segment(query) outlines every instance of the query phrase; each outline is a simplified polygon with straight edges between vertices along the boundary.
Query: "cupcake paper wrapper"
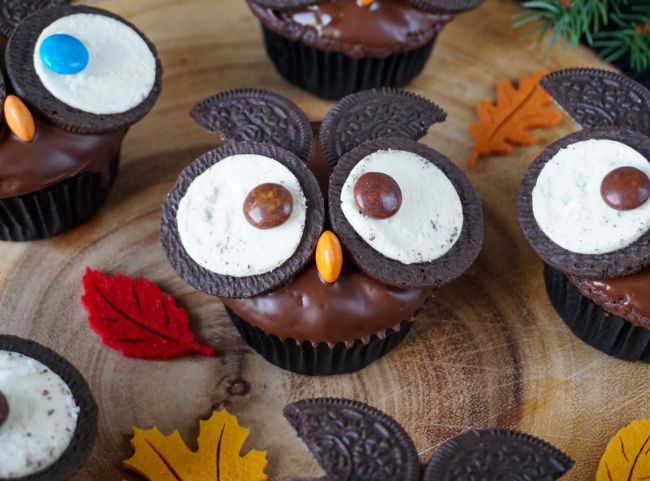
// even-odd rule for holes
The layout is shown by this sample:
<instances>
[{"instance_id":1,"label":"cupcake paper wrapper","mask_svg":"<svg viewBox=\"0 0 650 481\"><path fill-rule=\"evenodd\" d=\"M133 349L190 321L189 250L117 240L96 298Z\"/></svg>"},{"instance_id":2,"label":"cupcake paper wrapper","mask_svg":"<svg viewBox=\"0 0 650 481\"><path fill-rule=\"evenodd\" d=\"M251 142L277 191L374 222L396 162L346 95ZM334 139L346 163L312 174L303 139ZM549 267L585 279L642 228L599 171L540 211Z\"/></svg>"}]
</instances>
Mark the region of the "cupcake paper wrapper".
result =
<instances>
[{"instance_id":1,"label":"cupcake paper wrapper","mask_svg":"<svg viewBox=\"0 0 650 481\"><path fill-rule=\"evenodd\" d=\"M264 40L267 52L280 74L292 83L322 98L336 100L352 93L372 88L389 87L402 88L421 72L431 53L436 37L423 46L405 53L397 53L385 58L375 58L367 57L356 59L340 53L323 51L289 39L270 30L262 25Z\"/></svg>"},{"instance_id":2,"label":"cupcake paper wrapper","mask_svg":"<svg viewBox=\"0 0 650 481\"><path fill-rule=\"evenodd\" d=\"M546 265L544 274L547 292L552 304L558 313L574 334L586 343L599 350L614 357L626 360L650 362L650 330L637 326L622 318L609 313L602 307L581 294L577 288L568 279L564 274Z\"/></svg>"},{"instance_id":3,"label":"cupcake paper wrapper","mask_svg":"<svg viewBox=\"0 0 650 481\"><path fill-rule=\"evenodd\" d=\"M0 240L13 241L27 241L48 238L62 233L84 222L94 215L105 202L118 170L119 154L111 164L111 178L108 186L102 186L100 176L95 173L84 173L58 183L39 191L10 198L0 199Z\"/></svg>"},{"instance_id":4,"label":"cupcake paper wrapper","mask_svg":"<svg viewBox=\"0 0 650 481\"><path fill-rule=\"evenodd\" d=\"M384 337L372 336L367 344L359 339L350 345L340 342L331 347L326 343L321 343L316 346L309 342L299 343L291 338L283 340L274 335L268 334L238 316L231 309L226 308L228 314L244 340L263 357L271 363L283 369L304 375L319 376L349 373L362 369L388 353L400 344L411 329L412 321L402 321L399 330L388 329Z\"/></svg>"}]
</instances>

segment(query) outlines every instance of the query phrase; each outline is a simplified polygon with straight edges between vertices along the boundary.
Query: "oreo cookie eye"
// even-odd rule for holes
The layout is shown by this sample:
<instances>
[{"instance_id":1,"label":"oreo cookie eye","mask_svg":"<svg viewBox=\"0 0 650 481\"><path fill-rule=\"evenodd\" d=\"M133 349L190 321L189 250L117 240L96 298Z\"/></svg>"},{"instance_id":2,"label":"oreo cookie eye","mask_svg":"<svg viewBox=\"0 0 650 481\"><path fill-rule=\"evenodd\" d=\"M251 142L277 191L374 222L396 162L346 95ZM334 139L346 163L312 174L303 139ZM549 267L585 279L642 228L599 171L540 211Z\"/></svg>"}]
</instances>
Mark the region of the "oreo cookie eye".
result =
<instances>
[{"instance_id":1,"label":"oreo cookie eye","mask_svg":"<svg viewBox=\"0 0 650 481\"><path fill-rule=\"evenodd\" d=\"M576 254L595 255L611 253L630 246L650 230L650 203L645 201L650 193L647 180L650 173L650 163L646 157L630 146L617 140L593 138L572 143L556 152L543 166L532 191L532 209L535 220L541 230L549 239L562 248ZM621 175L621 168L624 173L637 172L633 175L611 176L614 171Z\"/></svg>"},{"instance_id":2,"label":"oreo cookie eye","mask_svg":"<svg viewBox=\"0 0 650 481\"><path fill-rule=\"evenodd\" d=\"M6 51L7 72L16 94L53 124L64 129L82 133L96 133L112 131L127 127L141 118L152 108L160 92L161 67L153 45L131 24L117 16L97 8L78 6L61 6L41 10L29 16L18 25L9 40Z\"/></svg>"},{"instance_id":3,"label":"oreo cookie eye","mask_svg":"<svg viewBox=\"0 0 650 481\"><path fill-rule=\"evenodd\" d=\"M239 154L227 157L205 170L193 180L180 201L176 217L180 239L188 255L202 267L217 274L238 277L248 277L267 273L279 267L292 257L302 239L306 224L307 202L299 181L289 168L270 157L252 154ZM263 193L273 192L288 193L292 203L285 221L279 223L260 213L260 209L255 209L255 200L250 198L262 186ZM242 212L242 205L251 207L246 216ZM262 228L259 226L272 224L272 228Z\"/></svg>"},{"instance_id":4,"label":"oreo cookie eye","mask_svg":"<svg viewBox=\"0 0 650 481\"><path fill-rule=\"evenodd\" d=\"M463 206L454 185L436 165L416 153L403 150L386 149L377 151L361 159L350 172L343 186L340 197L341 208L347 220L359 236L378 252L390 259L406 264L411 264L434 261L450 251L459 238L463 227ZM367 205L360 205L354 191L359 192L359 183L366 185ZM370 183L366 180L370 174L382 180Z\"/></svg>"}]
</instances>

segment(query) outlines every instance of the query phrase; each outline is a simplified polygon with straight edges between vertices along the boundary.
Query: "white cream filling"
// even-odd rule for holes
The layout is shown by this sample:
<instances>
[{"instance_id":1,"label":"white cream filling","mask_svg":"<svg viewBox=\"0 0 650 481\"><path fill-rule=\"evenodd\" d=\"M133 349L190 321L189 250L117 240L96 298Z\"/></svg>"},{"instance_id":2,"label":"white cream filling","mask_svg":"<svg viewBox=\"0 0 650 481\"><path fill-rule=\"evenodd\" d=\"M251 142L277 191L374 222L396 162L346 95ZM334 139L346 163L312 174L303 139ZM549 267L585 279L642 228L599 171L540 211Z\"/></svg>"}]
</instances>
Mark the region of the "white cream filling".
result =
<instances>
[{"instance_id":1,"label":"white cream filling","mask_svg":"<svg viewBox=\"0 0 650 481\"><path fill-rule=\"evenodd\" d=\"M631 211L619 211L607 206L600 193L602 181L607 174L617 168L627 166L635 167L650 176L650 164L647 159L634 149L620 142L602 139L591 139L575 143L561 150L544 166L532 191L532 206L535 219L539 227L554 243L571 252L592 255L610 253L631 245L650 229L650 201Z\"/></svg>"},{"instance_id":2,"label":"white cream filling","mask_svg":"<svg viewBox=\"0 0 650 481\"><path fill-rule=\"evenodd\" d=\"M273 159L261 155L243 154L225 158L196 177L179 203L177 223L181 241L188 255L196 262L208 270L223 275L243 277L267 273L283 264L294 254L302 238L306 221L307 201L297 178L288 168ZM293 211L288 220L279 226L264 230L253 227L246 219L243 212L244 199L252 189L263 183L277 183L286 188L293 198Z\"/></svg>"},{"instance_id":3,"label":"white cream filling","mask_svg":"<svg viewBox=\"0 0 650 481\"><path fill-rule=\"evenodd\" d=\"M42 471L56 462L68 447L75 432L79 411L71 391L62 379L44 364L18 353L0 350L0 390L7 399L9 406L9 416L4 424L0 426L0 479L14 479L24 477Z\"/></svg>"},{"instance_id":4,"label":"white cream filling","mask_svg":"<svg viewBox=\"0 0 650 481\"><path fill-rule=\"evenodd\" d=\"M139 34L121 21L103 15L80 13L58 19L42 31L37 41L33 58L36 73L48 91L59 100L68 105L88 113L97 114L116 114L128 111L137 106L145 100L153 88L156 78L156 59L147 44ZM72 75L62 75L49 70L40 58L40 47L45 38L55 34L67 34L77 38L86 46L89 54L89 63L83 71Z\"/></svg>"},{"instance_id":5,"label":"white cream filling","mask_svg":"<svg viewBox=\"0 0 650 481\"><path fill-rule=\"evenodd\" d=\"M342 189L340 201L343 213L356 232L373 248L388 258L407 264L433 261L441 257L451 249L460 236L463 225L463 210L461 201L453 184L439 168L419 155L411 152L388 149L375 152L361 160L352 170ZM358 179L367 172L379 172L391 176L400 187L402 195L402 205L396 214L386 219L374 219L362 213L354 197L354 187Z\"/></svg>"}]
</instances>

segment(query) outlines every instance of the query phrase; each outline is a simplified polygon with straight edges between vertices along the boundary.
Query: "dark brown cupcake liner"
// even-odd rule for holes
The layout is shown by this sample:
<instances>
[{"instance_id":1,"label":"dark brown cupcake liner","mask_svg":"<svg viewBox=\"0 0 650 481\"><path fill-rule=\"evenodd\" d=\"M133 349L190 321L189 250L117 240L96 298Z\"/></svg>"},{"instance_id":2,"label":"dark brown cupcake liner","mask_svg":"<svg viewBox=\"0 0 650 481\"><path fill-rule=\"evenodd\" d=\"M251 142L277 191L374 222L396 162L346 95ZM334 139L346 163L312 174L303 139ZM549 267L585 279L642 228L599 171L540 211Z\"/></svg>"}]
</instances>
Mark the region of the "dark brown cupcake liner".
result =
<instances>
[{"instance_id":1,"label":"dark brown cupcake liner","mask_svg":"<svg viewBox=\"0 0 650 481\"><path fill-rule=\"evenodd\" d=\"M384 58L367 57L356 59L338 52L329 52L308 46L298 41L293 41L268 29L262 24L265 47L268 55L281 75L290 82L322 98L336 100L355 92L374 88L389 87L400 88L404 87L421 72L430 56L436 37L421 47L404 53L396 53Z\"/></svg>"},{"instance_id":2,"label":"dark brown cupcake liner","mask_svg":"<svg viewBox=\"0 0 650 481\"><path fill-rule=\"evenodd\" d=\"M368 343L358 340L350 345L340 342L331 347L326 343L320 343L315 346L310 342L299 343L291 338L283 340L274 335L266 333L243 319L226 307L227 313L243 339L250 346L269 362L283 369L299 374L311 376L321 376L350 373L360 370L387 354L399 345L407 335L412 326L412 321L402 321L399 330L388 329L384 337L372 336Z\"/></svg>"},{"instance_id":3,"label":"dark brown cupcake liner","mask_svg":"<svg viewBox=\"0 0 650 481\"><path fill-rule=\"evenodd\" d=\"M650 362L650 329L645 329L607 311L601 306L581 294L577 288L570 282L565 274L545 264L544 275L547 292L552 304L560 316L575 335L589 345L611 356L625 360Z\"/></svg>"},{"instance_id":4,"label":"dark brown cupcake liner","mask_svg":"<svg viewBox=\"0 0 650 481\"><path fill-rule=\"evenodd\" d=\"M77 226L96 214L106 200L118 171L119 159L119 153L112 162L110 170L110 180L108 185L102 185L102 180L100 174L87 172L48 187L39 191L9 198L0 199L0 240L11 241L28 241L47 238L60 234Z\"/></svg>"},{"instance_id":5,"label":"dark brown cupcake liner","mask_svg":"<svg viewBox=\"0 0 650 481\"><path fill-rule=\"evenodd\" d=\"M97 424L98 408L88 384L76 368L66 360L53 351L37 343L14 336L8 335L0 335L0 350L16 352L36 360L46 365L64 381L74 396L75 402L80 409L74 434L70 444L59 459L49 467L42 471L31 475L14 479L18 481L64 481L73 477L85 463L92 451L97 433Z\"/></svg>"}]
</instances>

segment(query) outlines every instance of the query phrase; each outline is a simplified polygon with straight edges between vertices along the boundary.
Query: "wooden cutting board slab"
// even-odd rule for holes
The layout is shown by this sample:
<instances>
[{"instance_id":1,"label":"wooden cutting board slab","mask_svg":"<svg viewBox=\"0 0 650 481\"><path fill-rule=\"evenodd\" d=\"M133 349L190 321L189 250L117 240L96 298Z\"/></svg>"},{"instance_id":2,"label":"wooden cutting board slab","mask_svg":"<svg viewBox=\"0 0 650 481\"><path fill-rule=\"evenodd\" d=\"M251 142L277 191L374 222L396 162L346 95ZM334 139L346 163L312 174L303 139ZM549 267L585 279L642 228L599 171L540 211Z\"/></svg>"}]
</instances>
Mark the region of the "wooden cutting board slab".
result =
<instances>
[{"instance_id":1,"label":"wooden cutting board slab","mask_svg":"<svg viewBox=\"0 0 650 481\"><path fill-rule=\"evenodd\" d=\"M200 417L207 417L213 409L224 405L252 430L247 446L269 450L268 474L273 481L320 474L317 466L284 421L280 410L290 401L313 396L340 396L368 402L397 418L412 436L424 462L444 440L471 427L512 427L545 438L575 458L577 464L566 481L592 481L601 453L616 430L635 418L650 417L650 366L616 361L588 347L572 336L553 310L544 293L541 263L519 231L516 213L516 190L528 164L545 145L575 128L566 119L560 127L540 133L540 142L531 148L517 148L511 156L484 159L469 175L483 202L486 221L486 244L475 266L459 280L440 290L420 316L412 333L398 350L360 373L332 378L303 378L272 367L242 343L219 302L186 286L169 266L159 244L160 204L182 168L218 142L193 123L187 113L196 100L222 90L240 87L265 87L290 97L315 120L321 119L331 105L289 85L277 75L264 53L258 24L242 0L114 0L92 2L134 21L157 44L165 69L164 92L154 112L131 130L124 145L122 174L103 212L90 223L50 241L0 245L0 332L25 336L52 347L78 366L90 383L100 407L100 431L92 458L76 479L80 481L138 479L120 468L121 461L132 454L128 442L132 425L146 428L156 424L166 434L177 428L192 447ZM410 88L440 104L449 114L447 122L433 127L423 142L438 149L463 168L472 146L467 127L475 120L475 106L480 98L492 98L499 78L512 79L544 67L545 56L510 27L518 5L508 0L488 0L481 8L457 19L443 31L425 71ZM85 266L153 279L190 310L193 328L201 340L214 345L222 355L216 359L188 358L172 362L130 361L102 345L88 327L80 304L81 280ZM604 65L585 48L556 57L547 67Z\"/></svg>"}]
</instances>

